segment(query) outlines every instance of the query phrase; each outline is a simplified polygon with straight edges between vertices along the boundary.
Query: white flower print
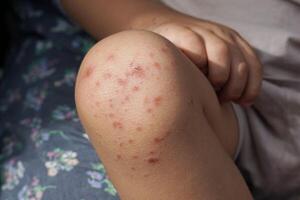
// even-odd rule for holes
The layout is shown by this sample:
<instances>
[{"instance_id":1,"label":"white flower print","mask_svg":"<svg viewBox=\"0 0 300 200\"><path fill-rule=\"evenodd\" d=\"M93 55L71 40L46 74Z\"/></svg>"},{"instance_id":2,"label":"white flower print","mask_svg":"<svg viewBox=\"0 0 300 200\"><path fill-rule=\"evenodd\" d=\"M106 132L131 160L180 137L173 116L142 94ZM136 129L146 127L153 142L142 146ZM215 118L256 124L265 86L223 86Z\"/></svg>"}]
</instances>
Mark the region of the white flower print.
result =
<instances>
[{"instance_id":1,"label":"white flower print","mask_svg":"<svg viewBox=\"0 0 300 200\"><path fill-rule=\"evenodd\" d=\"M47 160L45 163L45 167L47 168L48 172L48 176L56 176L60 170L65 171L71 171L74 167L75 166L79 164L79 160L77 158L77 153L72 151L67 151L57 148L47 153Z\"/></svg>"}]
</instances>

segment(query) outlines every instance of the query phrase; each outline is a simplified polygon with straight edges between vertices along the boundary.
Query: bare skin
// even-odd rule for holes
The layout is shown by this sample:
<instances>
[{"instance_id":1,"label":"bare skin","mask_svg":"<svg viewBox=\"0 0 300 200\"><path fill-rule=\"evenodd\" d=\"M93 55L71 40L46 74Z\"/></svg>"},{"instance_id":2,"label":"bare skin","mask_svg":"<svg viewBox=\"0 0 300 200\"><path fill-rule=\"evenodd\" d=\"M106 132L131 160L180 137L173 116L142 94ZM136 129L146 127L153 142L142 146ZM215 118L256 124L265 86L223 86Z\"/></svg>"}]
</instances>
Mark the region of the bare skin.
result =
<instances>
[{"instance_id":1,"label":"bare skin","mask_svg":"<svg viewBox=\"0 0 300 200\"><path fill-rule=\"evenodd\" d=\"M206 76L174 45L159 35L146 31L126 31L111 36L96 44L89 52L82 63L76 84L76 104L80 118L91 140L122 200L185 199L195 200L204 199L212 200L217 199L252 199L251 195L232 158L236 148L238 137L237 122L230 103L220 103L212 86Z\"/></svg>"},{"instance_id":2,"label":"bare skin","mask_svg":"<svg viewBox=\"0 0 300 200\"><path fill-rule=\"evenodd\" d=\"M76 85L76 104L81 121L120 195L122 200L180 199L185 200L212 199L253 199L232 158L237 146L238 137L237 120L230 104L231 100L243 106L250 106L259 94L262 76L262 67L250 45L234 30L218 23L192 17L174 10L157 0L62 0L62 4L69 15L89 33L98 39L111 35L94 46L86 56L81 66ZM115 34L113 33L129 29L137 29L145 31L128 31Z\"/></svg>"}]
</instances>

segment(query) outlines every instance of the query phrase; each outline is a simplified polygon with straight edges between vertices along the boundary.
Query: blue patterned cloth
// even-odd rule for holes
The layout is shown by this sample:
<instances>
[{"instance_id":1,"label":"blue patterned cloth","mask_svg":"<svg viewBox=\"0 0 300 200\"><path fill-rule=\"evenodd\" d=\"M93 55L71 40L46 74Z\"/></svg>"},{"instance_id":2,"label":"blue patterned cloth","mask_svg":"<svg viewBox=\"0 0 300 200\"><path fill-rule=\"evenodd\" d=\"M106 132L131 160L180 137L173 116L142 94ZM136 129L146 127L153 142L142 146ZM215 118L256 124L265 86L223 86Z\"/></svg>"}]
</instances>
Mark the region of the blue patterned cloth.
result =
<instances>
[{"instance_id":1,"label":"blue patterned cloth","mask_svg":"<svg viewBox=\"0 0 300 200\"><path fill-rule=\"evenodd\" d=\"M0 87L0 175L1 173L0 194L0 200L114 200L119 199L113 186L108 179L102 164L91 145L80 123L75 110L74 93L74 82L78 68L83 57L94 42L91 38L67 19L55 1L39 0L16 0L11 2L13 9L13 27L12 31L13 41L6 60L4 74Z\"/></svg>"}]
</instances>

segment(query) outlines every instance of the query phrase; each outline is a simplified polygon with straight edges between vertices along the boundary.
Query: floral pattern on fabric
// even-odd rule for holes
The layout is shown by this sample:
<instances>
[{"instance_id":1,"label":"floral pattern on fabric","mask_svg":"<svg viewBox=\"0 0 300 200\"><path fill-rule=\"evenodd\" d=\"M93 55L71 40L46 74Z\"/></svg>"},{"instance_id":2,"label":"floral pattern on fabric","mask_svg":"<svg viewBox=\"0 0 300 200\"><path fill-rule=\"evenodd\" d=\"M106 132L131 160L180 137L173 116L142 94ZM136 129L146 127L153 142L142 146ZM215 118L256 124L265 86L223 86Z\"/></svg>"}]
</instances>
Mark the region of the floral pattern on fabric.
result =
<instances>
[{"instance_id":1,"label":"floral pattern on fabric","mask_svg":"<svg viewBox=\"0 0 300 200\"><path fill-rule=\"evenodd\" d=\"M12 159L4 165L3 170L4 168L4 173L3 177L5 181L3 185L2 186L2 190L11 190L15 188L20 182L20 179L22 179L24 175L25 169L23 164L21 161L17 161L13 159Z\"/></svg>"},{"instance_id":2,"label":"floral pattern on fabric","mask_svg":"<svg viewBox=\"0 0 300 200\"><path fill-rule=\"evenodd\" d=\"M34 143L37 148L45 142L49 140L51 136L55 136L56 135L60 136L65 139L69 139L68 138L64 133L63 131L59 130L52 130L48 131L44 130L41 129L41 124L42 122L40 118L34 118L32 119L28 118L21 121L20 124L24 125L32 130L31 131L30 137Z\"/></svg>"},{"instance_id":3,"label":"floral pattern on fabric","mask_svg":"<svg viewBox=\"0 0 300 200\"><path fill-rule=\"evenodd\" d=\"M72 151L65 151L58 148L54 150L47 153L47 160L45 163L45 167L47 168L48 172L48 176L55 176L57 175L59 171L70 171L72 170L74 166L78 165L79 162L77 158L77 153Z\"/></svg>"},{"instance_id":4,"label":"floral pattern on fabric","mask_svg":"<svg viewBox=\"0 0 300 200\"><path fill-rule=\"evenodd\" d=\"M104 191L114 196L116 195L116 191L114 187L108 178L106 174L105 176L105 170L103 165L99 163L97 164L92 164L92 169L94 170L88 171L86 173L88 176L88 183L93 187L99 189L104 189Z\"/></svg>"},{"instance_id":5,"label":"floral pattern on fabric","mask_svg":"<svg viewBox=\"0 0 300 200\"><path fill-rule=\"evenodd\" d=\"M45 191L52 188L55 188L55 186L42 186L40 183L39 179L35 177L33 177L32 182L28 184L23 186L19 193L18 194L18 199L21 200L41 200L43 197Z\"/></svg>"},{"instance_id":6,"label":"floral pattern on fabric","mask_svg":"<svg viewBox=\"0 0 300 200\"><path fill-rule=\"evenodd\" d=\"M74 99L74 88L77 71L84 56L95 42L79 28L70 22L57 6L58 0L47 1L43 0L34 1L28 0L14 0L13 6L18 28L15 34L21 37L11 41L18 41L12 44L10 53L7 57L3 75L0 83L0 200L64 200L68 199L77 200L119 200L118 194L109 180L103 166L89 140L88 136L81 125L76 111Z\"/></svg>"}]
</instances>

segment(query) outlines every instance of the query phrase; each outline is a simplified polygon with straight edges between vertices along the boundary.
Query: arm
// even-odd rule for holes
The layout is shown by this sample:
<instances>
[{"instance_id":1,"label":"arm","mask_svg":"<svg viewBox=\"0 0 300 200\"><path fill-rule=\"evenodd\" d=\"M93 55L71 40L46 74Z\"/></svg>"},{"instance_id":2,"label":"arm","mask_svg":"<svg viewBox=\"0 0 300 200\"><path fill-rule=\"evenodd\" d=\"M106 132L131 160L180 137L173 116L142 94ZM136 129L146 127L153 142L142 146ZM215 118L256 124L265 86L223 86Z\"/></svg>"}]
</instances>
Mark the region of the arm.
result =
<instances>
[{"instance_id":1,"label":"arm","mask_svg":"<svg viewBox=\"0 0 300 200\"><path fill-rule=\"evenodd\" d=\"M154 22L157 23L161 23L168 20L172 15L176 12L159 1L155 0L113 0L109 1L105 0L61 0L63 6L67 13L78 23L93 36L98 39L99 39L114 33L117 32L128 29L141 29L145 28L149 24Z\"/></svg>"}]
</instances>

